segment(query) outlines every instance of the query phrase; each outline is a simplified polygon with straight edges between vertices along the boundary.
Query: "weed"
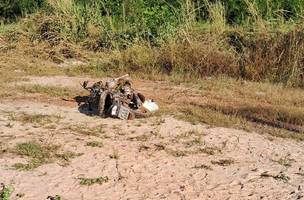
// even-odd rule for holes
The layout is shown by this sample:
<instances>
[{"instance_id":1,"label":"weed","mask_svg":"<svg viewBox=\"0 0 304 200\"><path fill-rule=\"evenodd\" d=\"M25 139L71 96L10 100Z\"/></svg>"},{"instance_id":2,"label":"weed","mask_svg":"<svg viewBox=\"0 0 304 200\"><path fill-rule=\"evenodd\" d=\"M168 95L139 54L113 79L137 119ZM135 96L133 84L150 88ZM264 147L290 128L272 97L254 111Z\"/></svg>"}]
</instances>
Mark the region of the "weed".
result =
<instances>
[{"instance_id":1,"label":"weed","mask_svg":"<svg viewBox=\"0 0 304 200\"><path fill-rule=\"evenodd\" d=\"M13 168L20 170L30 170L38 167L44 164L51 162L52 158L52 154L58 150L58 146L41 146L40 144L33 142L29 142L25 143L20 143L16 145L16 147L11 151L14 153L21 156L25 156L29 158L30 158L29 162L25 164L21 163L17 163L13 165Z\"/></svg>"},{"instance_id":2,"label":"weed","mask_svg":"<svg viewBox=\"0 0 304 200\"><path fill-rule=\"evenodd\" d=\"M285 158L281 158L278 160L273 162L276 162L281 165L287 167L291 167L292 166L292 162L294 162L294 159L289 159L291 158L283 157Z\"/></svg>"},{"instance_id":3,"label":"weed","mask_svg":"<svg viewBox=\"0 0 304 200\"><path fill-rule=\"evenodd\" d=\"M108 156L112 159L118 160L119 156L118 151L117 150L113 150L113 153Z\"/></svg>"},{"instance_id":4,"label":"weed","mask_svg":"<svg viewBox=\"0 0 304 200\"><path fill-rule=\"evenodd\" d=\"M212 170L212 168L210 166L202 164L203 165L196 165L192 168L197 169L201 169Z\"/></svg>"},{"instance_id":5,"label":"weed","mask_svg":"<svg viewBox=\"0 0 304 200\"><path fill-rule=\"evenodd\" d=\"M87 144L85 145L92 147L103 147L103 143L98 141L90 141L92 142L87 142Z\"/></svg>"},{"instance_id":6,"label":"weed","mask_svg":"<svg viewBox=\"0 0 304 200\"><path fill-rule=\"evenodd\" d=\"M47 199L50 200L61 200L62 199L61 196L57 195L53 196L55 197L51 196L48 196Z\"/></svg>"},{"instance_id":7,"label":"weed","mask_svg":"<svg viewBox=\"0 0 304 200\"><path fill-rule=\"evenodd\" d=\"M235 163L235 161L231 159L221 159L217 161L212 161L210 162L214 165L224 166L228 166Z\"/></svg>"},{"instance_id":8,"label":"weed","mask_svg":"<svg viewBox=\"0 0 304 200\"><path fill-rule=\"evenodd\" d=\"M101 184L105 183L109 181L109 179L106 175L105 177L91 178L78 178L80 181L80 185L85 185L90 186L94 184L96 184L103 185Z\"/></svg>"},{"instance_id":9,"label":"weed","mask_svg":"<svg viewBox=\"0 0 304 200\"><path fill-rule=\"evenodd\" d=\"M41 159L45 158L50 157L50 154L58 149L58 146L41 146L40 144L33 142L29 142L25 143L21 143L17 144L14 150L12 151L18 155L25 156L33 158Z\"/></svg>"},{"instance_id":10,"label":"weed","mask_svg":"<svg viewBox=\"0 0 304 200\"><path fill-rule=\"evenodd\" d=\"M273 178L276 180L278 180L282 181L286 183L290 180L290 177L289 177L281 172L280 173L276 175L270 174L268 172L264 172L259 176L263 177L268 178L268 177Z\"/></svg>"},{"instance_id":11,"label":"weed","mask_svg":"<svg viewBox=\"0 0 304 200\"><path fill-rule=\"evenodd\" d=\"M4 185L6 184L1 183L0 187L1 185L0 196L0 200L9 200L9 198L11 195L13 191L13 188L9 186Z\"/></svg>"},{"instance_id":12,"label":"weed","mask_svg":"<svg viewBox=\"0 0 304 200\"><path fill-rule=\"evenodd\" d=\"M210 147L206 146L207 147L200 148L198 149L198 153L202 153L210 155L215 155L217 153L221 153L221 150L218 148L214 147Z\"/></svg>"},{"instance_id":13,"label":"weed","mask_svg":"<svg viewBox=\"0 0 304 200\"><path fill-rule=\"evenodd\" d=\"M56 152L55 157L60 159L67 163L69 163L71 159L72 159L79 156L83 155L83 153L76 153L68 151L66 152L61 153L57 153Z\"/></svg>"},{"instance_id":14,"label":"weed","mask_svg":"<svg viewBox=\"0 0 304 200\"><path fill-rule=\"evenodd\" d=\"M160 151L165 150L166 146L164 144L158 143L160 144L154 144L155 147L157 151Z\"/></svg>"},{"instance_id":15,"label":"weed","mask_svg":"<svg viewBox=\"0 0 304 200\"><path fill-rule=\"evenodd\" d=\"M68 152L58 153L59 149L59 146L53 145L41 145L35 142L28 142L24 143L20 143L15 146L15 148L9 151L18 155L28 157L29 159L27 163L16 163L12 166L14 169L21 170L31 170L36 168L42 165L50 163L55 161L59 159L59 160L64 161L64 165L67 165L71 158L82 155L83 154L77 154L72 152Z\"/></svg>"}]
</instances>

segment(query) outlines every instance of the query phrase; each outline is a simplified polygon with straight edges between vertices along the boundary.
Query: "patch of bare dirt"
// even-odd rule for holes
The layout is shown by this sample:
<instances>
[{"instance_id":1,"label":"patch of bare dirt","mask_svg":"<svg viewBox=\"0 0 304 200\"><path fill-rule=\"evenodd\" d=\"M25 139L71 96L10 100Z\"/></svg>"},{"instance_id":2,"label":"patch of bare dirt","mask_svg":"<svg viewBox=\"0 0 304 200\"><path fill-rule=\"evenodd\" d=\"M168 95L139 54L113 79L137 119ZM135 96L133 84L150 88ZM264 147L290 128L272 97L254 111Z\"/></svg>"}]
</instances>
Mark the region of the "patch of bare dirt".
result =
<instances>
[{"instance_id":1,"label":"patch of bare dirt","mask_svg":"<svg viewBox=\"0 0 304 200\"><path fill-rule=\"evenodd\" d=\"M23 199L45 199L50 195L59 195L64 199L88 199L92 200L109 199L299 199L303 198L304 184L304 143L286 139L274 138L265 135L224 128L211 128L206 125L194 125L176 119L170 116L154 117L129 121L123 121L109 118L103 119L81 113L77 110L77 105L73 106L60 105L49 102L34 101L26 99L10 101L1 101L0 106L0 138L2 149L10 149L19 143L31 141L38 141L45 144L58 145L64 150L80 154L70 160L69 164L63 166L56 162L46 164L29 171L21 171L11 168L15 163L27 161L26 157L17 156L9 152L0 152L0 181L15 188L11 199L21 199L15 196L19 193L25 194ZM15 120L10 116L14 113L25 113L30 116L37 115L59 116L59 121L54 123L39 125L35 125L26 121ZM31 83L70 87L75 87L76 83L85 79L79 78L59 77L39 78L31 78ZM153 84L154 90L148 89L152 85L148 82L135 82L135 87L152 97L168 99L169 93L162 89L164 96L159 96L158 88L168 87L163 83ZM106 176L108 180L101 184L95 183L84 185L79 178L93 179ZM103 146L93 147L87 144L93 141L99 141Z\"/></svg>"}]
</instances>

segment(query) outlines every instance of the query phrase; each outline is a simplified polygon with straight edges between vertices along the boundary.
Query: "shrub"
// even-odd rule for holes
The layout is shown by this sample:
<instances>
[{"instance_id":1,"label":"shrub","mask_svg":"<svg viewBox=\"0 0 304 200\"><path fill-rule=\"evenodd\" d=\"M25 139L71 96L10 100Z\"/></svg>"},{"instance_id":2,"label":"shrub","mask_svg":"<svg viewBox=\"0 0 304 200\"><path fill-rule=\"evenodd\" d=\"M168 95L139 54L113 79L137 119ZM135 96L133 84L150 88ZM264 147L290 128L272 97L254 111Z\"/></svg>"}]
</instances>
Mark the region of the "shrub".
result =
<instances>
[{"instance_id":1,"label":"shrub","mask_svg":"<svg viewBox=\"0 0 304 200\"><path fill-rule=\"evenodd\" d=\"M31 13L42 7L42 6L46 4L46 0L1 0L0 3L0 20L2 17L2 20L10 20L14 19L18 16L21 16L27 13Z\"/></svg>"}]
</instances>

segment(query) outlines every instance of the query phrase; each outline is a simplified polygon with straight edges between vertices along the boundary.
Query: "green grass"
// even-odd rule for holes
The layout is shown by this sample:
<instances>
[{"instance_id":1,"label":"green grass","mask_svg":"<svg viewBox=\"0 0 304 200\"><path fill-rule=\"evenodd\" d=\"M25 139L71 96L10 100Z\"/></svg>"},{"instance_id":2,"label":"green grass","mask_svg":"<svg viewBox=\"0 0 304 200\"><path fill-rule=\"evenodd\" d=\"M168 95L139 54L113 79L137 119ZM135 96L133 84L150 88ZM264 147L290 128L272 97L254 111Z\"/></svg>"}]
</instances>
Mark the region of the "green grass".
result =
<instances>
[{"instance_id":1,"label":"green grass","mask_svg":"<svg viewBox=\"0 0 304 200\"><path fill-rule=\"evenodd\" d=\"M109 181L109 179L106 175L105 177L91 178L77 178L81 181L80 182L79 181L80 185L84 185L89 186L96 184L103 185L101 184L105 183Z\"/></svg>"},{"instance_id":2,"label":"green grass","mask_svg":"<svg viewBox=\"0 0 304 200\"><path fill-rule=\"evenodd\" d=\"M4 185L2 182L0 185L1 189L0 187L0 200L9 200L11 195L14 190L11 186Z\"/></svg>"},{"instance_id":3,"label":"green grass","mask_svg":"<svg viewBox=\"0 0 304 200\"><path fill-rule=\"evenodd\" d=\"M91 142L87 142L86 146L95 147L99 147L99 148L103 147L103 143L99 141L89 141Z\"/></svg>"},{"instance_id":4,"label":"green grass","mask_svg":"<svg viewBox=\"0 0 304 200\"><path fill-rule=\"evenodd\" d=\"M34 142L26 142L24 143L20 143L15 146L15 148L10 150L10 152L20 156L28 158L28 162L26 163L17 163L12 166L14 169L21 170L32 170L42 165L50 163L57 161L59 161L64 165L65 165L69 164L70 160L71 159L81 155L83 154L78 154L71 152L62 152L62 154L59 150L59 146L53 145L42 145L38 143Z\"/></svg>"},{"instance_id":5,"label":"green grass","mask_svg":"<svg viewBox=\"0 0 304 200\"><path fill-rule=\"evenodd\" d=\"M20 170L31 170L36 168L44 164L46 164L52 162L52 158L54 153L58 151L59 146L43 146L37 143L33 142L27 142L25 143L20 143L16 145L12 152L20 156L26 157L30 158L29 159L28 163L17 163L13 165L13 168Z\"/></svg>"}]
</instances>

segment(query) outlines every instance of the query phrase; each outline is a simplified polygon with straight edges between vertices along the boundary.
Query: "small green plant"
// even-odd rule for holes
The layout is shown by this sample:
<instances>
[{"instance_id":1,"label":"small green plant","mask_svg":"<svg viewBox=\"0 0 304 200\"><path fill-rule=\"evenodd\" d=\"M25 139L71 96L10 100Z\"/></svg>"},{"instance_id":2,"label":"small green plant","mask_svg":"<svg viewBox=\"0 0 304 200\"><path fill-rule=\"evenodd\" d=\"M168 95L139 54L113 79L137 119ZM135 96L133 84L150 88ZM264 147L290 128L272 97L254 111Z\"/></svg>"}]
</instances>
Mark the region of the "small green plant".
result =
<instances>
[{"instance_id":1,"label":"small green plant","mask_svg":"<svg viewBox=\"0 0 304 200\"><path fill-rule=\"evenodd\" d=\"M80 181L80 185L85 185L90 186L94 184L98 184L103 185L101 184L105 183L109 181L109 179L106 175L105 177L91 178L78 178Z\"/></svg>"},{"instance_id":2,"label":"small green plant","mask_svg":"<svg viewBox=\"0 0 304 200\"><path fill-rule=\"evenodd\" d=\"M292 159L290 159L286 157L285 158L281 158L278 160L274 162L276 162L281 165L287 167L291 167L293 162L295 161Z\"/></svg>"},{"instance_id":3,"label":"small green plant","mask_svg":"<svg viewBox=\"0 0 304 200\"><path fill-rule=\"evenodd\" d=\"M56 161L60 161L64 166L70 163L70 159L77 157L75 156L77 156L83 155L67 151L68 152L65 152L59 153L59 146L55 145L42 145L38 143L34 142L26 142L24 143L20 143L15 146L15 148L9 151L18 155L28 157L29 159L27 163L16 163L12 166L14 169L21 170L31 170L36 168L42 165L50 163Z\"/></svg>"},{"instance_id":4,"label":"small green plant","mask_svg":"<svg viewBox=\"0 0 304 200\"><path fill-rule=\"evenodd\" d=\"M57 151L59 147L57 146L43 146L35 142L24 142L26 143L21 143L17 144L15 148L10 151L18 155L23 156L30 158L31 159L27 162L29 163L17 163L13 165L14 168L20 170L30 170L38 167L42 165L50 162L52 158L52 154Z\"/></svg>"},{"instance_id":5,"label":"small green plant","mask_svg":"<svg viewBox=\"0 0 304 200\"><path fill-rule=\"evenodd\" d=\"M88 141L86 145L92 147L103 147L103 143L98 141L90 141L89 143Z\"/></svg>"},{"instance_id":6,"label":"small green plant","mask_svg":"<svg viewBox=\"0 0 304 200\"><path fill-rule=\"evenodd\" d=\"M2 187L0 191L0 200L9 200L9 198L11 195L13 191L13 188L9 186L4 185L6 184L1 183L0 186L1 187Z\"/></svg>"}]
</instances>

